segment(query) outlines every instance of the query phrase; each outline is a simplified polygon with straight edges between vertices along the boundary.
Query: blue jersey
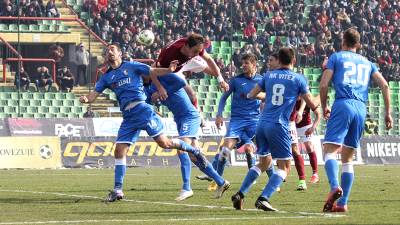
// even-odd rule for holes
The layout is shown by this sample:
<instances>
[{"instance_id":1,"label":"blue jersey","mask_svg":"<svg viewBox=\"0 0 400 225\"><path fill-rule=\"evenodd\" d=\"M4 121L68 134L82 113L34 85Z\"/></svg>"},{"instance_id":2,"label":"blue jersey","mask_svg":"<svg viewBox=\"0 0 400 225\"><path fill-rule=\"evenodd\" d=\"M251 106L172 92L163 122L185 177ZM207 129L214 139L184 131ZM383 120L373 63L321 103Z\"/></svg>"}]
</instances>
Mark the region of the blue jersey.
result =
<instances>
[{"instance_id":1,"label":"blue jersey","mask_svg":"<svg viewBox=\"0 0 400 225\"><path fill-rule=\"evenodd\" d=\"M279 123L284 125L288 125L290 115L296 102L297 97L304 94L308 93L309 89L306 80L303 75L298 74L288 69L279 69L271 71L265 73L263 78L258 84L261 89L266 92L265 103L265 107L260 118L260 121L266 121L274 123Z\"/></svg>"},{"instance_id":2,"label":"blue jersey","mask_svg":"<svg viewBox=\"0 0 400 225\"><path fill-rule=\"evenodd\" d=\"M150 74L150 67L145 64L137 62L123 62L118 68L114 69L110 68L97 82L95 87L95 91L99 93L103 92L107 88L111 89L115 93L120 106L122 112L128 103L135 101L146 101L146 96L143 85L142 75L147 76Z\"/></svg>"},{"instance_id":3,"label":"blue jersey","mask_svg":"<svg viewBox=\"0 0 400 225\"><path fill-rule=\"evenodd\" d=\"M335 97L337 99L345 98L348 99L354 99L365 102L368 100L368 88L370 80L372 74L378 71L377 67L372 63L362 56L353 52L347 51L341 51L331 55L327 65L327 69L333 70L333 76L332 81L336 92Z\"/></svg>"},{"instance_id":4,"label":"blue jersey","mask_svg":"<svg viewBox=\"0 0 400 225\"><path fill-rule=\"evenodd\" d=\"M221 116L224 109L227 98L233 93L232 97L231 108L231 118L248 119L258 119L260 114L260 109L261 101L257 99L247 99L246 96L256 85L256 84L262 80L262 76L256 73L252 78L248 78L245 74L241 74L236 76L230 80L229 85L229 91L223 94L220 100L218 108L218 113L217 115Z\"/></svg>"},{"instance_id":5,"label":"blue jersey","mask_svg":"<svg viewBox=\"0 0 400 225\"><path fill-rule=\"evenodd\" d=\"M191 101L183 87L187 86L186 85L186 81L177 75L173 73L167 75L158 77L160 82L166 90L168 94L168 98L164 101L161 101L162 104L166 106L173 113L175 120L178 120L185 117L189 117L193 116L196 117L200 115L197 110L193 105ZM157 91L157 90L154 84L151 84L148 91L149 99L153 93Z\"/></svg>"}]
</instances>

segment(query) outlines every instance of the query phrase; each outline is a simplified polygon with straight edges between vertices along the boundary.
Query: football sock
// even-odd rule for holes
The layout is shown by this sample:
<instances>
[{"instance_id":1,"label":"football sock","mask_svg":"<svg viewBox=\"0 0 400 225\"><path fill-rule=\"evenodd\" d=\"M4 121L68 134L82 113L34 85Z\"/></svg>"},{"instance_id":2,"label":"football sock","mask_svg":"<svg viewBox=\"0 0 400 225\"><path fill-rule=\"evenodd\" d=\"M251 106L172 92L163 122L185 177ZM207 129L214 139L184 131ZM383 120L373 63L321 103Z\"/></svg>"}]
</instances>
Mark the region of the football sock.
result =
<instances>
[{"instance_id":1,"label":"football sock","mask_svg":"<svg viewBox=\"0 0 400 225\"><path fill-rule=\"evenodd\" d=\"M343 196L337 201L338 206L342 206L347 205L348 200L351 190L354 178L354 170L352 162L348 162L350 163L343 163L342 166L341 185L341 186L343 190Z\"/></svg>"},{"instance_id":2,"label":"football sock","mask_svg":"<svg viewBox=\"0 0 400 225\"><path fill-rule=\"evenodd\" d=\"M172 139L173 144L174 142L174 147L180 150L185 151L191 153L196 156L198 156L201 152L199 148L194 147L189 144L185 143L183 140L177 139Z\"/></svg>"},{"instance_id":3,"label":"football sock","mask_svg":"<svg viewBox=\"0 0 400 225\"><path fill-rule=\"evenodd\" d=\"M225 166L230 155L230 149L226 147L221 147L221 149L218 160L217 165L217 171L220 176L222 176L224 171Z\"/></svg>"},{"instance_id":4,"label":"football sock","mask_svg":"<svg viewBox=\"0 0 400 225\"><path fill-rule=\"evenodd\" d=\"M126 159L125 157L121 159L115 159L114 179L114 190L122 190L123 182L126 171Z\"/></svg>"},{"instance_id":5,"label":"football sock","mask_svg":"<svg viewBox=\"0 0 400 225\"><path fill-rule=\"evenodd\" d=\"M183 185L182 189L188 191L192 190L191 189L190 181L191 169L191 161L189 156L187 152L185 152L178 155L180 161L181 167L180 166L183 183Z\"/></svg>"},{"instance_id":6,"label":"football sock","mask_svg":"<svg viewBox=\"0 0 400 225\"><path fill-rule=\"evenodd\" d=\"M339 186L338 177L338 163L336 159L336 154L334 153L326 153L325 156L325 168L326 174L328 178L331 190L331 191L338 187Z\"/></svg>"},{"instance_id":7,"label":"football sock","mask_svg":"<svg viewBox=\"0 0 400 225\"><path fill-rule=\"evenodd\" d=\"M201 168L199 167L201 171L207 175L207 176L211 178L216 182L218 186L222 186L225 182L225 180L218 174L216 170L214 170L214 169L210 163L207 163L207 166L205 168Z\"/></svg>"},{"instance_id":8,"label":"football sock","mask_svg":"<svg viewBox=\"0 0 400 225\"><path fill-rule=\"evenodd\" d=\"M302 156L303 155L297 154L299 155L293 154L293 158L295 163L295 165L299 178L299 180L305 180L305 175L304 160Z\"/></svg>"},{"instance_id":9,"label":"football sock","mask_svg":"<svg viewBox=\"0 0 400 225\"><path fill-rule=\"evenodd\" d=\"M283 181L286 177L287 176L287 172L283 170L279 169L277 169L275 173L271 176L262 193L261 196L267 199L271 199L270 198L275 191L276 191L278 187L280 187Z\"/></svg>"},{"instance_id":10,"label":"football sock","mask_svg":"<svg viewBox=\"0 0 400 225\"><path fill-rule=\"evenodd\" d=\"M315 151L314 151L310 153L308 153L310 161L310 164L312 168L313 174L317 174L318 172L318 167L317 156Z\"/></svg>"},{"instance_id":11,"label":"football sock","mask_svg":"<svg viewBox=\"0 0 400 225\"><path fill-rule=\"evenodd\" d=\"M254 154L250 152L251 153L246 153L246 159L248 167L248 169L252 168L255 164L256 162L256 158Z\"/></svg>"},{"instance_id":12,"label":"football sock","mask_svg":"<svg viewBox=\"0 0 400 225\"><path fill-rule=\"evenodd\" d=\"M250 168L240 188L240 192L244 194L248 193L248 192L256 179L260 176L261 172L261 170L256 166L252 166L254 167Z\"/></svg>"},{"instance_id":13,"label":"football sock","mask_svg":"<svg viewBox=\"0 0 400 225\"><path fill-rule=\"evenodd\" d=\"M217 169L218 161L219 157L219 153L217 153L213 159L212 164L213 167L216 171Z\"/></svg>"},{"instance_id":14,"label":"football sock","mask_svg":"<svg viewBox=\"0 0 400 225\"><path fill-rule=\"evenodd\" d=\"M275 169L274 171L274 166L272 162L271 165L266 171L267 174L270 179L271 177L274 173Z\"/></svg>"}]
</instances>

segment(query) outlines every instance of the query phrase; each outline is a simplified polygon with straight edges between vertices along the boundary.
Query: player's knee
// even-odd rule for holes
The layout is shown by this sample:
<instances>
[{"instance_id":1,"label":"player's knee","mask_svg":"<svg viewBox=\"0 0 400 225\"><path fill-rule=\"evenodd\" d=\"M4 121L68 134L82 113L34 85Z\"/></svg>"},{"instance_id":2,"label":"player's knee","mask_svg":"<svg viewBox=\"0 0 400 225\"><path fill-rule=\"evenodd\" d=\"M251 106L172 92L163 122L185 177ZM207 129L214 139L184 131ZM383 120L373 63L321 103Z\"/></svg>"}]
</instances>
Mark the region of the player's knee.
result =
<instances>
[{"instance_id":1,"label":"player's knee","mask_svg":"<svg viewBox=\"0 0 400 225\"><path fill-rule=\"evenodd\" d=\"M249 154L254 153L254 146L251 144L246 144L245 146L244 144L244 149L245 153Z\"/></svg>"},{"instance_id":2,"label":"player's knee","mask_svg":"<svg viewBox=\"0 0 400 225\"><path fill-rule=\"evenodd\" d=\"M173 144L171 140L167 138L160 138L156 140L157 144L162 148L173 148Z\"/></svg>"},{"instance_id":3,"label":"player's knee","mask_svg":"<svg viewBox=\"0 0 400 225\"><path fill-rule=\"evenodd\" d=\"M228 148L224 146L222 146L220 151L219 158L220 161L227 160L228 160L228 159L230 155L231 150Z\"/></svg>"},{"instance_id":4,"label":"player's knee","mask_svg":"<svg viewBox=\"0 0 400 225\"><path fill-rule=\"evenodd\" d=\"M126 153L129 147L129 145L124 143L117 143L114 154L114 157L117 159L121 159L125 157L126 155Z\"/></svg>"}]
</instances>

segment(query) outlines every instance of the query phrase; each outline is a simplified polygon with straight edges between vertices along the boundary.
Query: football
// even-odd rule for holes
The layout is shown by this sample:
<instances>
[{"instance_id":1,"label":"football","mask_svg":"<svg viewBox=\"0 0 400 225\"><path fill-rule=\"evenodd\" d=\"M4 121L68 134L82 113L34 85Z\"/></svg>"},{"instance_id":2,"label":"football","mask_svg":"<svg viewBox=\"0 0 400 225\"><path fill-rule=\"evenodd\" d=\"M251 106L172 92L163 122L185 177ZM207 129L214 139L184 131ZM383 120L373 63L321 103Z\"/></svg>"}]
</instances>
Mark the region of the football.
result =
<instances>
[{"instance_id":1,"label":"football","mask_svg":"<svg viewBox=\"0 0 400 225\"><path fill-rule=\"evenodd\" d=\"M137 40L140 44L147 46L149 46L153 43L155 38L154 33L150 30L142 30L139 34Z\"/></svg>"},{"instance_id":2,"label":"football","mask_svg":"<svg viewBox=\"0 0 400 225\"><path fill-rule=\"evenodd\" d=\"M52 156L53 152L51 148L47 145L42 145L44 146L41 146L39 150L40 156L44 159L50 159Z\"/></svg>"}]
</instances>

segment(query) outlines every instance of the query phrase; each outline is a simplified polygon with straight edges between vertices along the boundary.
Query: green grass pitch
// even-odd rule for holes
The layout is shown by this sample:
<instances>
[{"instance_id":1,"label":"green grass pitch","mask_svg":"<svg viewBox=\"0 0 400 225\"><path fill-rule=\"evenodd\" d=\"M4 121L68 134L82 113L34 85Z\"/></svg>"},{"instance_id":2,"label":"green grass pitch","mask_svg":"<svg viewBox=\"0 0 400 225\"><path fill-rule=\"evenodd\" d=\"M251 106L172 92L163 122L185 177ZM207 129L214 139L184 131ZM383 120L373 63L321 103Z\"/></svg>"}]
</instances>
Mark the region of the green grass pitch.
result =
<instances>
[{"instance_id":1,"label":"green grass pitch","mask_svg":"<svg viewBox=\"0 0 400 225\"><path fill-rule=\"evenodd\" d=\"M231 187L221 199L213 199L213 193L206 190L208 182L195 180L194 175L201 173L194 167L192 171L192 185L195 195L186 201L178 203L174 201L181 184L180 172L179 168L129 168L124 186L127 200L108 204L101 202L113 183L113 169L19 170L0 170L0 225L23 224L176 224L334 224L400 224L400 196L399 192L400 180L400 166L364 166L355 166L356 179L350 200L349 213L345 214L322 214L321 210L329 187L322 166L320 170L321 183L313 185L308 184L308 190L303 192L296 191L297 176L294 168L282 187L282 192L274 195L271 200L272 205L281 211L273 213L254 210L254 202L264 186L267 179L267 174L263 174L252 188L245 200L245 211L237 211L232 208L230 198L238 189L246 173L247 168L231 167L226 169L225 176L231 183ZM311 168L306 167L308 174Z\"/></svg>"}]
</instances>

